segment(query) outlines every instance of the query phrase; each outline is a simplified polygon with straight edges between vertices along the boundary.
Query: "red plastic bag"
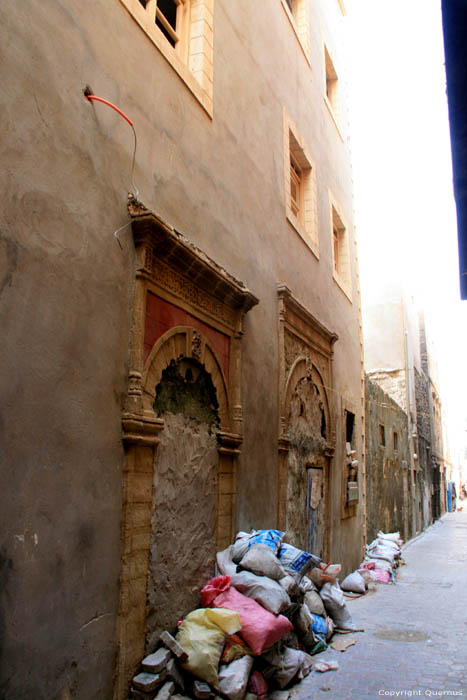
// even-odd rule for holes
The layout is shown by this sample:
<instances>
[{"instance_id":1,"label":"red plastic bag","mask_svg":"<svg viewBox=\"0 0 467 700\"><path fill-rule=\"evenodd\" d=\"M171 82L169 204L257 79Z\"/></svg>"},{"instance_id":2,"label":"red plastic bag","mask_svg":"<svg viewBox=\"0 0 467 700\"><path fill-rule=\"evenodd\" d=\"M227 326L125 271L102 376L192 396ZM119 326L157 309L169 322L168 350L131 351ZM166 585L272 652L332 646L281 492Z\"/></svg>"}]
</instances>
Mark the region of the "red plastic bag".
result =
<instances>
[{"instance_id":1,"label":"red plastic bag","mask_svg":"<svg viewBox=\"0 0 467 700\"><path fill-rule=\"evenodd\" d=\"M224 575L217 577L210 580L203 588L201 592L201 603L203 607L211 607L214 600L219 594L228 590L231 585L231 577Z\"/></svg>"},{"instance_id":2,"label":"red plastic bag","mask_svg":"<svg viewBox=\"0 0 467 700\"><path fill-rule=\"evenodd\" d=\"M242 625L241 629L238 633L250 648L255 655L261 655L263 651L288 634L293 628L291 622L282 615L276 616L265 609L255 601L240 593L232 586L218 595L211 603L211 607L229 609L239 613ZM218 584L213 583L214 579L207 585L215 588ZM216 577L220 579L229 577ZM219 584L225 586L225 582Z\"/></svg>"}]
</instances>

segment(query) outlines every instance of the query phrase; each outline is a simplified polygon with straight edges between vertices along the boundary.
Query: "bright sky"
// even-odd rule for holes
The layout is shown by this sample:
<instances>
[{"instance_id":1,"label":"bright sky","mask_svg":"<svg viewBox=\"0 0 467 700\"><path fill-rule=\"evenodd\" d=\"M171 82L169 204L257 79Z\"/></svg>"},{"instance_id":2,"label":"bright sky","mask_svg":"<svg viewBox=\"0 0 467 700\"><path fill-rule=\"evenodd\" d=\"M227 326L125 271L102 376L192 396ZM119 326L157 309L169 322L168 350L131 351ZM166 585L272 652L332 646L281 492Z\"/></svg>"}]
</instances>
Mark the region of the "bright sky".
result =
<instances>
[{"instance_id":1,"label":"bright sky","mask_svg":"<svg viewBox=\"0 0 467 700\"><path fill-rule=\"evenodd\" d=\"M440 0L346 0L348 37L348 68L347 77L350 105L351 142L354 179L355 209L363 302L382 278L400 279L409 293L415 295L425 312L427 329L435 345L440 381L440 391L451 447L452 458L466 436L467 402L467 302L460 302L458 266L456 215L452 185L452 173Z\"/></svg>"}]
</instances>

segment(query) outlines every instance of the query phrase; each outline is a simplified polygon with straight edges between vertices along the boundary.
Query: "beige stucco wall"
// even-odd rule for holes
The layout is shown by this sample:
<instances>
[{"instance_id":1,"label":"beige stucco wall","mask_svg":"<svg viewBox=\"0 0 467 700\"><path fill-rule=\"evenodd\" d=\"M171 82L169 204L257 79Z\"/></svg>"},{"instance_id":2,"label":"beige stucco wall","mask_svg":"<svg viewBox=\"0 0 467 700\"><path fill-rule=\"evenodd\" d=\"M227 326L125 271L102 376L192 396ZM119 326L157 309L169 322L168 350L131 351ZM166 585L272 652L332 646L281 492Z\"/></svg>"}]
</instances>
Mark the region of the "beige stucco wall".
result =
<instances>
[{"instance_id":1,"label":"beige stucco wall","mask_svg":"<svg viewBox=\"0 0 467 700\"><path fill-rule=\"evenodd\" d=\"M0 509L5 585L0 604L4 637L0 670L7 699L75 696L86 700L111 697L120 560L121 481L120 400L125 384L134 252L128 230L121 231L122 251L113 237L114 230L127 222L126 197L129 188L133 142L130 127L110 109L84 100L84 86L119 105L133 119L139 140L134 177L141 200L247 285L261 301L245 319L242 376L244 436L238 474L237 527L242 528L274 526L277 512L278 362L277 283L286 284L307 310L339 338L334 347L332 401L336 424L336 453L331 466L331 556L348 570L360 563L362 503L353 519L341 520L341 466L344 462L345 435L341 418L344 404L355 408L358 455L363 452L358 282L352 231L352 187L345 119L341 137L324 101L323 37L328 44L339 74L339 34L345 22L333 0L310 3L310 67L280 1L253 4L248 0L216 0L214 14L214 83L212 120L118 0L103 2L57 0L53 5L29 1L0 7L3 54L2 183L0 305L3 345L0 373L3 400L2 469L7 476ZM283 122L284 106L303 137L316 166L320 259L316 258L285 217ZM352 302L333 279L329 190L339 204L350 234ZM28 678L24 674L24 654L28 652Z\"/></svg>"}]
</instances>

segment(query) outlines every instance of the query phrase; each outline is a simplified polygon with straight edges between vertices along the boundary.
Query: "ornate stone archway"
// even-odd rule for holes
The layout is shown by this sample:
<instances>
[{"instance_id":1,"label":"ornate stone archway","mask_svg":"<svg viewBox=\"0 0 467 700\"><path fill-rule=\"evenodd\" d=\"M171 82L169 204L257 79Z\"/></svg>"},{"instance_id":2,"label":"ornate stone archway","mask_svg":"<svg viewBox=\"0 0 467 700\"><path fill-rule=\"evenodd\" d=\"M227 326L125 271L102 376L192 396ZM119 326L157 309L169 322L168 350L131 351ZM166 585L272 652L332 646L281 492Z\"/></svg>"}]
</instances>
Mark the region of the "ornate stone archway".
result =
<instances>
[{"instance_id":1,"label":"ornate stone archway","mask_svg":"<svg viewBox=\"0 0 467 700\"><path fill-rule=\"evenodd\" d=\"M303 547L310 547L310 512L315 512L318 501L316 486L318 475L321 480L322 498L321 524L324 534L324 541L320 544L324 557L329 553L329 503L331 460L335 449L334 407L332 397L332 366L333 346L338 336L329 331L306 310L285 286L278 286L279 314L280 392L278 515L279 528L284 530Z\"/></svg>"},{"instance_id":2,"label":"ornate stone archway","mask_svg":"<svg viewBox=\"0 0 467 700\"><path fill-rule=\"evenodd\" d=\"M258 301L249 290L180 234L131 197L129 205L136 255L133 321L131 333L128 389L122 414L123 439L125 447L124 494L122 525L123 548L118 629L118 650L115 700L126 698L129 683L145 652L146 600L150 551L154 466L164 420L156 415L153 409L156 387L169 364L182 358L196 360L210 376L216 391L220 423L217 430L218 460L216 538L219 549L232 542L235 514L235 464L242 441L242 410L240 384L241 362L241 342L244 316Z\"/></svg>"}]
</instances>

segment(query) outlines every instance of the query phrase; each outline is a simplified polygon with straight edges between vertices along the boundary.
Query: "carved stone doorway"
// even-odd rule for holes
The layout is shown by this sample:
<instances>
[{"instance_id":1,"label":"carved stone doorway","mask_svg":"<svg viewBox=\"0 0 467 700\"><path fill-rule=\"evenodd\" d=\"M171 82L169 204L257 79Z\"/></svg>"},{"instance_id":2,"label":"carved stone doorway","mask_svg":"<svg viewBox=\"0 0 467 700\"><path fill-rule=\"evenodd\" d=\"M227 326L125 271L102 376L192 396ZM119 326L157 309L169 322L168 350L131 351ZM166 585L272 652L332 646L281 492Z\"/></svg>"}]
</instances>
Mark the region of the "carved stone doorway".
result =
<instances>
[{"instance_id":1,"label":"carved stone doorway","mask_svg":"<svg viewBox=\"0 0 467 700\"><path fill-rule=\"evenodd\" d=\"M330 492L333 484L332 473L332 457L334 453L335 435L331 398L332 394L332 346L338 338L320 323L295 299L287 288L279 286L280 381L279 495L278 506L279 527L287 532L288 539L294 544L324 558L329 558L330 526Z\"/></svg>"},{"instance_id":2,"label":"carved stone doorway","mask_svg":"<svg viewBox=\"0 0 467 700\"><path fill-rule=\"evenodd\" d=\"M235 465L242 441L241 368L241 343L244 314L259 301L244 286L172 228L134 199L130 199L129 207L136 252L136 265L128 390L122 415L125 452L122 536L123 549L118 628L118 649L115 700L126 699L130 681L147 649L164 626L173 630L178 618L194 606L193 590L199 595L199 577L205 580L204 571L214 571L214 551L230 544L235 526Z\"/></svg>"}]
</instances>

